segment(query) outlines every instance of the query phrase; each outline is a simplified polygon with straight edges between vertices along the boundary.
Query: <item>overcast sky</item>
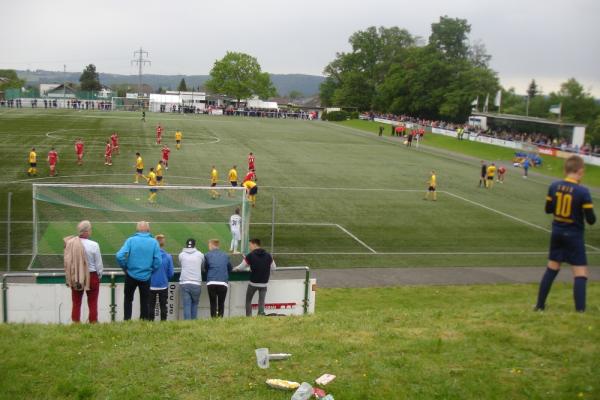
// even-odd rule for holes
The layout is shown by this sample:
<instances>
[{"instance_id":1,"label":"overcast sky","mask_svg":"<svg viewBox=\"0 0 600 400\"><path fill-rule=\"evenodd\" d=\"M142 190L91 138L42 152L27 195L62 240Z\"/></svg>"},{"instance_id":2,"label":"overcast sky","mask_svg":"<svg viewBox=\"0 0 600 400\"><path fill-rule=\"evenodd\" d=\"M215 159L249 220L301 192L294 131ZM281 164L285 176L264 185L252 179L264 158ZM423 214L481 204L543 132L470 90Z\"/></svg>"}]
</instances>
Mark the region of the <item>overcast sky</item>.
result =
<instances>
[{"instance_id":1,"label":"overcast sky","mask_svg":"<svg viewBox=\"0 0 600 400\"><path fill-rule=\"evenodd\" d=\"M573 76L596 96L600 94L600 0L514 0L492 1L470 0L362 0L306 0L302 1L246 0L211 1L193 0L77 0L2 1L0 29L0 68L61 70L65 63L68 71L80 71L87 63L94 63L100 72L131 74L137 71L130 63L135 49L141 46L148 51L152 65L146 72L160 74L208 74L215 60L222 57L227 50L246 52L256 57L266 72L322 74L323 67L334 58L336 52L349 50L348 37L354 32L370 26L398 26L427 39L430 33L430 25L442 15L467 19L472 27L470 39L483 41L492 57L491 67L498 72L503 86L516 88L518 93L524 93L530 80L534 77L546 94L557 89L562 82Z\"/></svg>"}]
</instances>

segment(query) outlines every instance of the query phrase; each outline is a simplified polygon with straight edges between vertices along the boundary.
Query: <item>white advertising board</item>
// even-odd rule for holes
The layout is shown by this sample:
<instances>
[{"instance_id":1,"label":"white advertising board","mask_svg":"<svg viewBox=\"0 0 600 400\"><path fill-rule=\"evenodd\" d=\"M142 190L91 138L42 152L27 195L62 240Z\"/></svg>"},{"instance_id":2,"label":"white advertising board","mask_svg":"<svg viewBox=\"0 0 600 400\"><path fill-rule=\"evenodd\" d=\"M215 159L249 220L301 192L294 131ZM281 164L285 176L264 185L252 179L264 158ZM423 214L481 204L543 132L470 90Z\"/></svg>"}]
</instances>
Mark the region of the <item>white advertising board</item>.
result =
<instances>
[{"instance_id":1,"label":"white advertising board","mask_svg":"<svg viewBox=\"0 0 600 400\"><path fill-rule=\"evenodd\" d=\"M71 324L71 290L63 284L11 283L7 292L8 322L15 323L48 323ZM269 283L265 304L265 312L283 315L302 315L304 311L303 307L305 288L305 279L272 279ZM248 283L243 281L230 282L225 305L225 317L245 315L245 296ZM169 293L167 305L167 320L173 320L183 319L183 305L180 299L179 284L171 282L169 286ZM101 284L98 305L98 322L111 322L110 310L111 294L110 284ZM115 289L116 321L123 321L124 283L117 283ZM210 318L209 302L206 285L202 284L198 313L198 318ZM316 279L310 279L308 313L314 313L315 309L316 292L314 290ZM133 304L132 319L139 319L140 311L138 290L135 292ZM86 296L83 297L81 315L81 321L87 321L88 317ZM253 314L257 313L258 292L254 297L252 302ZM159 320L158 305L155 311L155 319Z\"/></svg>"}]
</instances>

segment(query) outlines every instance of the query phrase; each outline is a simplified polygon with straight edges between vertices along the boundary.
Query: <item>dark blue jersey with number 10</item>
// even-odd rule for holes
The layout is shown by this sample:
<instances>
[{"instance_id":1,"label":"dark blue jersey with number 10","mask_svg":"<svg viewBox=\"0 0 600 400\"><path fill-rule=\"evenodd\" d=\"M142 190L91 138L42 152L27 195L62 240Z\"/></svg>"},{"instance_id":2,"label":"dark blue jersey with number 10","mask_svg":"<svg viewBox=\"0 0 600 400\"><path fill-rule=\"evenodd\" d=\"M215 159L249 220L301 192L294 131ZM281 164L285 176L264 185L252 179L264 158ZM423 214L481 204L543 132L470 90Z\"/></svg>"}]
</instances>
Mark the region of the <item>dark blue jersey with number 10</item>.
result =
<instances>
[{"instance_id":1,"label":"dark blue jersey with number 10","mask_svg":"<svg viewBox=\"0 0 600 400\"><path fill-rule=\"evenodd\" d=\"M553 230L574 230L583 232L586 219L592 225L595 221L595 216L593 212L593 208L592 199L589 190L585 187L578 184L577 181L567 178L567 179L555 182L549 187L546 204L546 212L553 214Z\"/></svg>"}]
</instances>

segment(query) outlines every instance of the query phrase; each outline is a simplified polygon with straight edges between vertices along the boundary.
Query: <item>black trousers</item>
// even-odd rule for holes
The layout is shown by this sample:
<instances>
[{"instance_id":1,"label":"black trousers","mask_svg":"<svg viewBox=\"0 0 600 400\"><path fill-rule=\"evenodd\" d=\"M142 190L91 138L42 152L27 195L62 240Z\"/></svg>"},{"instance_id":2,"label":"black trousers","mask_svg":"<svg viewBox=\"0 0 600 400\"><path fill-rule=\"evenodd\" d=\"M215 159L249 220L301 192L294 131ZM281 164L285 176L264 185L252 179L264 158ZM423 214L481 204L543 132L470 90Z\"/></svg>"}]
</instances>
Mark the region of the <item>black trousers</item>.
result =
<instances>
[{"instance_id":1,"label":"black trousers","mask_svg":"<svg viewBox=\"0 0 600 400\"><path fill-rule=\"evenodd\" d=\"M155 314L156 300L158 296L161 322L167 320L167 306L168 292L168 288L157 290L150 289L149 304L148 313L148 317L151 321L155 319Z\"/></svg>"},{"instance_id":2,"label":"black trousers","mask_svg":"<svg viewBox=\"0 0 600 400\"><path fill-rule=\"evenodd\" d=\"M259 292L258 307L258 315L265 315L265 300L267 291L267 287L259 287L248 285L247 287L245 307L246 311L246 316L252 316L252 299L254 295L257 291Z\"/></svg>"},{"instance_id":3,"label":"black trousers","mask_svg":"<svg viewBox=\"0 0 600 400\"><path fill-rule=\"evenodd\" d=\"M210 311L211 317L224 317L224 306L228 288L227 286L215 284L210 284L212 285L207 285L208 294L210 303Z\"/></svg>"},{"instance_id":4,"label":"black trousers","mask_svg":"<svg viewBox=\"0 0 600 400\"><path fill-rule=\"evenodd\" d=\"M132 315L132 304L136 288L139 288L140 306L140 319L145 320L149 320L148 313L148 306L150 287L150 280L144 281L140 281L133 278L126 274L125 278L124 297L124 320L130 320Z\"/></svg>"}]
</instances>

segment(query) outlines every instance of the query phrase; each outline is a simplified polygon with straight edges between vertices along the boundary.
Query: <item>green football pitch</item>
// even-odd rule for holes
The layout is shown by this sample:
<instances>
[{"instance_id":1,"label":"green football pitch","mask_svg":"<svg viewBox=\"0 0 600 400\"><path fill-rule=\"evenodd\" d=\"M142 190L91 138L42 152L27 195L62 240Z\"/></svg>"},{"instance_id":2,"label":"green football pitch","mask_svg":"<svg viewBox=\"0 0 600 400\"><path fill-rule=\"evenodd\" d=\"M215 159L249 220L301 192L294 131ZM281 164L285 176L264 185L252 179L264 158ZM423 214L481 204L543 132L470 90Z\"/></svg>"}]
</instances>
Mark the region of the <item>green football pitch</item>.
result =
<instances>
[{"instance_id":1,"label":"green football pitch","mask_svg":"<svg viewBox=\"0 0 600 400\"><path fill-rule=\"evenodd\" d=\"M3 145L2 174L0 181L0 213L6 216L7 192L13 192L12 212L11 259L13 270L28 268L32 251L32 183L83 183L132 184L135 152L142 153L147 168L155 165L160 157L160 147L155 144L155 127L160 121L165 129L164 140L172 149L166 184L207 185L212 164L219 170L221 184L226 186L226 174L233 164L238 166L239 176L245 173L247 153L255 152L259 190L257 205L251 214L250 236L262 238L265 247L271 248L272 203L275 198L275 231L274 252L279 265L308 265L315 268L431 266L541 266L545 263L551 219L543 212L545 193L551 178L537 177L524 180L508 160L492 160L509 166L506 182L488 190L478 188L479 165L477 160L465 158L456 153L441 152L425 147L409 149L390 138L381 139L368 132L327 122L147 113L145 124L137 113L12 110L2 109L0 113L0 136ZM192 221L163 221L148 213L153 233L167 233L169 252L177 254L188 236L196 237L202 249L207 239L217 237L230 245L226 219L203 224ZM99 241L107 263L111 265L114 253L135 227L130 219L115 219L110 222L94 222L94 238ZM69 218L58 218L49 222L39 242L39 253L60 254L64 235L75 233ZM600 229L595 226L587 229L588 257L590 265L600 265ZM113 130L119 132L121 152L113 158L113 167L105 166L103 157L104 143ZM436 170L438 182L438 201L423 201L430 170ZM51 146L55 146L60 156L57 177L49 178L45 157ZM27 176L27 153L33 145L37 148L40 174L35 179ZM76 164L73 141L81 136L87 145L83 167ZM6 266L7 238L6 223L0 225L0 270ZM177 128L183 132L182 150L175 150L174 133ZM598 190L594 189L594 201L598 201Z\"/></svg>"}]
</instances>

